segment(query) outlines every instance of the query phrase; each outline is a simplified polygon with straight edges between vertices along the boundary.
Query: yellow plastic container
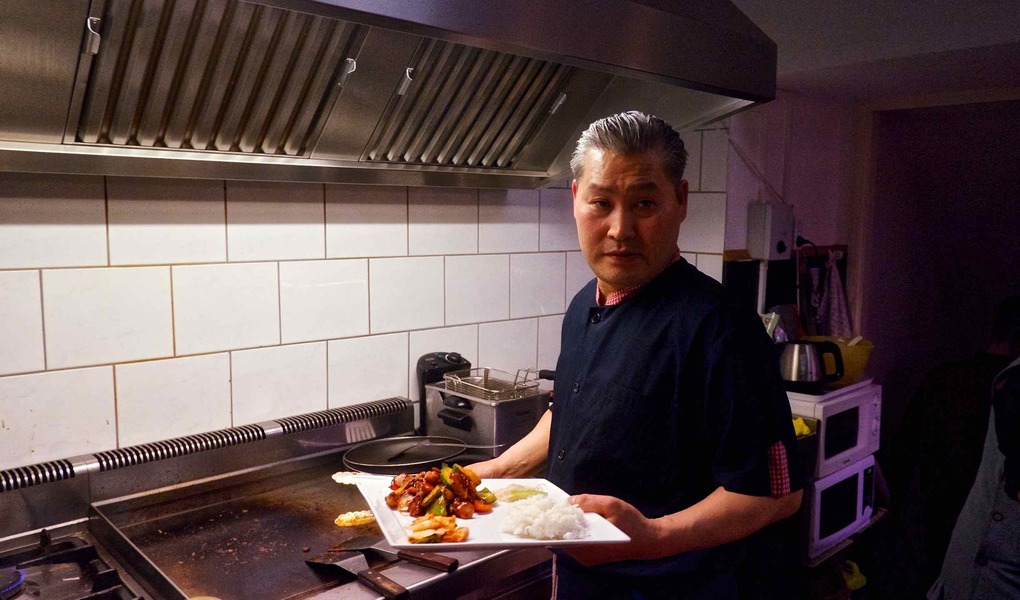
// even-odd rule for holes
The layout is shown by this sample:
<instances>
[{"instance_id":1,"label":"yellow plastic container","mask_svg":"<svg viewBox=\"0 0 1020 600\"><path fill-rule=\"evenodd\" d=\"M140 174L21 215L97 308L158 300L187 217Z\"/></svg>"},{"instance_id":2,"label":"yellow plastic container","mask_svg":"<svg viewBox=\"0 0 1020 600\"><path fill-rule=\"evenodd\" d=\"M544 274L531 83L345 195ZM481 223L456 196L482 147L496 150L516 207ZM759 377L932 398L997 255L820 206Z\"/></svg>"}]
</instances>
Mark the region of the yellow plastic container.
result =
<instances>
[{"instance_id":1,"label":"yellow plastic container","mask_svg":"<svg viewBox=\"0 0 1020 600\"><path fill-rule=\"evenodd\" d=\"M844 374L841 379L831 384L832 387L843 387L860 381L862 377L873 347L872 343L866 339L862 339L853 345L849 345L850 340L845 338L825 336L808 336L803 339L811 341L831 341L839 347L844 365ZM832 357L824 354L824 359L826 363L826 370L830 372L835 369Z\"/></svg>"}]
</instances>

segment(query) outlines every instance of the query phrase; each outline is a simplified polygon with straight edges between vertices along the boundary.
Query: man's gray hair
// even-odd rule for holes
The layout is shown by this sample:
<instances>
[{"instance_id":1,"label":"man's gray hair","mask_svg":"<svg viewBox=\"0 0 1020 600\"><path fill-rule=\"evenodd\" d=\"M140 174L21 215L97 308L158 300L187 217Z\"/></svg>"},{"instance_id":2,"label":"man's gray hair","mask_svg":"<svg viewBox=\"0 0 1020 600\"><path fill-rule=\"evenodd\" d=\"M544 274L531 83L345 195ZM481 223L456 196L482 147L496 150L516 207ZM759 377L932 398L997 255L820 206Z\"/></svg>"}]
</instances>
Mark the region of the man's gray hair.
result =
<instances>
[{"instance_id":1,"label":"man's gray hair","mask_svg":"<svg viewBox=\"0 0 1020 600\"><path fill-rule=\"evenodd\" d=\"M663 154L665 175L677 185L683 177L688 155L683 141L670 124L658 117L635 111L630 111L603 118L592 123L580 136L570 162L573 178L578 180L582 177L585 157L588 151L592 149L627 155L640 154L650 151L658 151Z\"/></svg>"}]
</instances>

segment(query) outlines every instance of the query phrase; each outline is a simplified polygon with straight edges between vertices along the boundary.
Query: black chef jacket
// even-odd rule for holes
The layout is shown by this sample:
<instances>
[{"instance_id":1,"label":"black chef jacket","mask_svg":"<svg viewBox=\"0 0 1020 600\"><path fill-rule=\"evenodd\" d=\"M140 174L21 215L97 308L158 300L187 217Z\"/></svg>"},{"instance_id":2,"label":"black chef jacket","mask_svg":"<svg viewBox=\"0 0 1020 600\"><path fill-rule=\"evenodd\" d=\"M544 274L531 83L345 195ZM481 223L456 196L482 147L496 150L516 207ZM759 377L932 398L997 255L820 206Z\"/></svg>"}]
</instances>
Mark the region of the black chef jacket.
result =
<instances>
[{"instance_id":1,"label":"black chef jacket","mask_svg":"<svg viewBox=\"0 0 1020 600\"><path fill-rule=\"evenodd\" d=\"M779 441L785 451L789 490L801 489L803 473L797 455L788 399L783 388L774 346L755 312L739 310L719 283L681 259L620 304L602 307L595 305L595 279L573 298L563 321L560 358L557 362L547 478L571 494L589 493L615 496L629 502L650 519L677 512L702 500L719 486L736 493L762 496L777 495L770 476L769 449ZM727 545L651 561L624 561L587 570L594 578L601 574L656 582L656 588L668 583L711 582L716 574L730 572L740 555L740 541ZM560 561L569 568L581 568L563 554Z\"/></svg>"}]
</instances>

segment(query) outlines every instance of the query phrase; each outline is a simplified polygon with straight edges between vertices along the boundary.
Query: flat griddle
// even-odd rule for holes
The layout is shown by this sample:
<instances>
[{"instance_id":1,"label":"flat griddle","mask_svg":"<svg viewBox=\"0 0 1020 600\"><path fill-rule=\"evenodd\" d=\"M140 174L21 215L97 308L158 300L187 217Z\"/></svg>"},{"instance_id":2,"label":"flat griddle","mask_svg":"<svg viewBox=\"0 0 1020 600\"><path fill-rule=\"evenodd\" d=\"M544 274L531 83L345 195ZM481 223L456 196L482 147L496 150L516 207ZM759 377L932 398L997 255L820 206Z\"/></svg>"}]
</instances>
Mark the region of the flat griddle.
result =
<instances>
[{"instance_id":1,"label":"flat griddle","mask_svg":"<svg viewBox=\"0 0 1020 600\"><path fill-rule=\"evenodd\" d=\"M337 484L329 476L338 469L335 460L327 464L270 477L241 477L240 481L201 486L196 490L176 489L106 507L104 513L133 545L188 596L212 596L227 600L261 600L298 598L355 580L340 574L321 574L307 565L304 560L359 535L380 534L376 525L348 528L337 527L333 522L338 514L354 510L367 510L367 504L354 486ZM387 563L369 559L376 568Z\"/></svg>"}]
</instances>

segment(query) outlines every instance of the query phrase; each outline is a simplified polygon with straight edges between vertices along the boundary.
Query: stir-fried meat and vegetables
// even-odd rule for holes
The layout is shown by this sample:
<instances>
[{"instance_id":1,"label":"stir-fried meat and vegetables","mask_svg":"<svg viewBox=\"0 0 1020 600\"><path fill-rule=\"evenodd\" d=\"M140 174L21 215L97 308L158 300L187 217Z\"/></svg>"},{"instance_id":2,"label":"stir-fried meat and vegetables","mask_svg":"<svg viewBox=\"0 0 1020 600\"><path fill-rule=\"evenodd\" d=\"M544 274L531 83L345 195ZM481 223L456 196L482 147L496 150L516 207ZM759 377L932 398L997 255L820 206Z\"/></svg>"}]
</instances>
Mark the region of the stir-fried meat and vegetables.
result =
<instances>
[{"instance_id":1,"label":"stir-fried meat and vegetables","mask_svg":"<svg viewBox=\"0 0 1020 600\"><path fill-rule=\"evenodd\" d=\"M390 508L406 512L412 517L419 517L428 514L436 516L454 516L465 519L470 518L476 513L489 513L492 509L492 504L497 501L496 496L485 488L478 489L481 479L469 469L456 465L452 467L444 465L441 469L437 467L415 474L401 474L394 477L390 486L391 491L386 498L386 503Z\"/></svg>"}]
</instances>

